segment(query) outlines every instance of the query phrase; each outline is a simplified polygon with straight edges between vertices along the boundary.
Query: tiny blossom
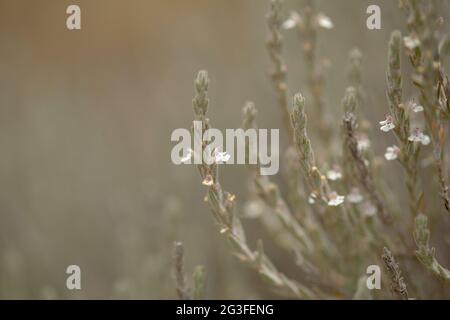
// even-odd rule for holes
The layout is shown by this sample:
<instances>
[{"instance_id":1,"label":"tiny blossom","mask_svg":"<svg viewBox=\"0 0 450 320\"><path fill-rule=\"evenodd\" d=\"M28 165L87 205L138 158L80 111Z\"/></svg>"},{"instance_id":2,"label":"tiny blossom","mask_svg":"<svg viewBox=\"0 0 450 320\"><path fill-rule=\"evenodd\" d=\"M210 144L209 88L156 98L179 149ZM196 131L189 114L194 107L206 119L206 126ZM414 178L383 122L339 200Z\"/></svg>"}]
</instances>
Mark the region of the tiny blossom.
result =
<instances>
[{"instance_id":1,"label":"tiny blossom","mask_svg":"<svg viewBox=\"0 0 450 320\"><path fill-rule=\"evenodd\" d=\"M308 203L310 204L314 204L316 200L317 196L313 193L310 193L310 194L308 198Z\"/></svg>"},{"instance_id":2,"label":"tiny blossom","mask_svg":"<svg viewBox=\"0 0 450 320\"><path fill-rule=\"evenodd\" d=\"M395 126L393 123L393 119L391 115L387 115L385 120L379 122L380 126L381 124L380 130L384 132L387 132L395 128Z\"/></svg>"},{"instance_id":3,"label":"tiny blossom","mask_svg":"<svg viewBox=\"0 0 450 320\"><path fill-rule=\"evenodd\" d=\"M365 166L368 167L370 166L370 163L368 159L364 159L364 161L363 161Z\"/></svg>"},{"instance_id":4,"label":"tiny blossom","mask_svg":"<svg viewBox=\"0 0 450 320\"><path fill-rule=\"evenodd\" d=\"M354 187L351 191L347 196L347 200L351 203L360 203L363 199L363 197L360 192L358 188Z\"/></svg>"},{"instance_id":5,"label":"tiny blossom","mask_svg":"<svg viewBox=\"0 0 450 320\"><path fill-rule=\"evenodd\" d=\"M333 169L328 171L327 173L327 177L328 179L333 181L338 180L342 178L342 174L339 167L338 166L334 166Z\"/></svg>"},{"instance_id":6,"label":"tiny blossom","mask_svg":"<svg viewBox=\"0 0 450 320\"><path fill-rule=\"evenodd\" d=\"M415 36L407 36L403 38L404 44L408 49L412 50L420 46L421 44L419 39Z\"/></svg>"},{"instance_id":7,"label":"tiny blossom","mask_svg":"<svg viewBox=\"0 0 450 320\"><path fill-rule=\"evenodd\" d=\"M193 153L194 153L192 149L188 149L188 153L185 155L187 156L185 156L180 159L181 163L186 163L191 160Z\"/></svg>"},{"instance_id":8,"label":"tiny blossom","mask_svg":"<svg viewBox=\"0 0 450 320\"><path fill-rule=\"evenodd\" d=\"M431 141L429 136L423 133L419 128L415 128L412 132L408 139L409 141L416 142L420 142L424 145L428 145Z\"/></svg>"},{"instance_id":9,"label":"tiny blossom","mask_svg":"<svg viewBox=\"0 0 450 320\"><path fill-rule=\"evenodd\" d=\"M291 11L288 19L285 20L282 25L283 29L287 30L290 29L291 29L298 25L301 20L301 18L299 14L295 11Z\"/></svg>"},{"instance_id":10,"label":"tiny blossom","mask_svg":"<svg viewBox=\"0 0 450 320\"><path fill-rule=\"evenodd\" d=\"M368 139L367 135L363 134L362 134L358 136L357 141L357 150L361 152L369 149L371 144L369 139Z\"/></svg>"},{"instance_id":11,"label":"tiny blossom","mask_svg":"<svg viewBox=\"0 0 450 320\"><path fill-rule=\"evenodd\" d=\"M320 61L322 66L325 69L330 68L332 65L332 61L328 58L324 58Z\"/></svg>"},{"instance_id":12,"label":"tiny blossom","mask_svg":"<svg viewBox=\"0 0 450 320\"><path fill-rule=\"evenodd\" d=\"M219 152L216 148L214 151L214 155L215 161L216 163L227 162L230 158L231 156L225 152Z\"/></svg>"},{"instance_id":13,"label":"tiny blossom","mask_svg":"<svg viewBox=\"0 0 450 320\"><path fill-rule=\"evenodd\" d=\"M400 148L395 145L387 147L386 151L384 155L385 159L388 160L388 161L397 159L398 156L400 152Z\"/></svg>"},{"instance_id":14,"label":"tiny blossom","mask_svg":"<svg viewBox=\"0 0 450 320\"><path fill-rule=\"evenodd\" d=\"M377 208L369 201L365 201L365 202L361 204L361 210L364 216L370 217L375 215L377 212Z\"/></svg>"},{"instance_id":15,"label":"tiny blossom","mask_svg":"<svg viewBox=\"0 0 450 320\"><path fill-rule=\"evenodd\" d=\"M317 22L319 26L325 29L331 29L335 26L334 25L332 21L329 17L322 13L319 13L317 16Z\"/></svg>"},{"instance_id":16,"label":"tiny blossom","mask_svg":"<svg viewBox=\"0 0 450 320\"><path fill-rule=\"evenodd\" d=\"M329 194L328 195L328 206L338 206L344 202L345 197L338 194L334 191L333 191Z\"/></svg>"},{"instance_id":17,"label":"tiny blossom","mask_svg":"<svg viewBox=\"0 0 450 320\"><path fill-rule=\"evenodd\" d=\"M208 186L212 186L214 183L212 176L210 174L206 175L206 176L202 182L203 185Z\"/></svg>"}]
</instances>

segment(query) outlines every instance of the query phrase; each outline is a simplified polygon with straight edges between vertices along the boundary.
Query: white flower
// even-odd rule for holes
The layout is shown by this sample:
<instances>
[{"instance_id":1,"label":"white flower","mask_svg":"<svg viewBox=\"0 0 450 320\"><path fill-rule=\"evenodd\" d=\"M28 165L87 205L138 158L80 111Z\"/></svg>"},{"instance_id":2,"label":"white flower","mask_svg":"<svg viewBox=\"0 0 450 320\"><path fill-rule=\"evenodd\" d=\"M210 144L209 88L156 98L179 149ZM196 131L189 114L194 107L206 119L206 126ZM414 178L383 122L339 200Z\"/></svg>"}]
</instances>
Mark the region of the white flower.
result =
<instances>
[{"instance_id":1,"label":"white flower","mask_svg":"<svg viewBox=\"0 0 450 320\"><path fill-rule=\"evenodd\" d=\"M408 139L410 141L415 142L419 142L423 144L423 145L427 145L431 142L430 137L422 132L419 128L415 128L412 132Z\"/></svg>"},{"instance_id":2,"label":"white flower","mask_svg":"<svg viewBox=\"0 0 450 320\"><path fill-rule=\"evenodd\" d=\"M261 216L264 212L264 205L259 201L250 201L246 203L244 209L244 217L247 218L253 219Z\"/></svg>"},{"instance_id":3,"label":"white flower","mask_svg":"<svg viewBox=\"0 0 450 320\"><path fill-rule=\"evenodd\" d=\"M224 234L230 230L228 227L223 227L222 229L221 227L220 234Z\"/></svg>"},{"instance_id":4,"label":"white flower","mask_svg":"<svg viewBox=\"0 0 450 320\"><path fill-rule=\"evenodd\" d=\"M345 197L337 194L335 191L333 191L329 194L328 195L328 206L338 206L344 202Z\"/></svg>"},{"instance_id":5,"label":"white flower","mask_svg":"<svg viewBox=\"0 0 450 320\"><path fill-rule=\"evenodd\" d=\"M218 163L227 162L230 158L231 156L225 152L220 152L216 149L214 150L214 154L215 162Z\"/></svg>"},{"instance_id":6,"label":"white flower","mask_svg":"<svg viewBox=\"0 0 450 320\"><path fill-rule=\"evenodd\" d=\"M295 27L299 24L301 20L301 16L295 11L291 11L288 19L285 20L282 25L282 28L286 30L291 29Z\"/></svg>"},{"instance_id":7,"label":"white flower","mask_svg":"<svg viewBox=\"0 0 450 320\"><path fill-rule=\"evenodd\" d=\"M185 163L184 164L189 162L189 164L191 159L193 155L193 153L194 153L192 149L188 149L188 151L186 155L180 159L181 163Z\"/></svg>"},{"instance_id":8,"label":"white flower","mask_svg":"<svg viewBox=\"0 0 450 320\"><path fill-rule=\"evenodd\" d=\"M316 200L317 196L313 193L310 193L310 194L308 198L308 203L310 204L314 204Z\"/></svg>"},{"instance_id":9,"label":"white flower","mask_svg":"<svg viewBox=\"0 0 450 320\"><path fill-rule=\"evenodd\" d=\"M389 147L388 146L384 155L385 159L388 160L388 161L397 159L398 156L400 152L400 148L395 145Z\"/></svg>"},{"instance_id":10,"label":"white flower","mask_svg":"<svg viewBox=\"0 0 450 320\"><path fill-rule=\"evenodd\" d=\"M360 207L363 214L364 215L368 217L374 216L377 212L377 208L369 201L366 201L360 205L362 206Z\"/></svg>"},{"instance_id":11,"label":"white flower","mask_svg":"<svg viewBox=\"0 0 450 320\"><path fill-rule=\"evenodd\" d=\"M416 113L423 112L424 110L423 106L416 104L418 103L412 102L410 106L411 110Z\"/></svg>"},{"instance_id":12,"label":"white flower","mask_svg":"<svg viewBox=\"0 0 450 320\"><path fill-rule=\"evenodd\" d=\"M407 36L403 38L404 44L408 49L412 50L420 46L421 45L420 41L416 36L412 35L411 36Z\"/></svg>"},{"instance_id":13,"label":"white flower","mask_svg":"<svg viewBox=\"0 0 450 320\"><path fill-rule=\"evenodd\" d=\"M360 192L358 188L354 187L351 191L347 196L347 200L351 203L360 203L363 199L363 197Z\"/></svg>"},{"instance_id":14,"label":"white flower","mask_svg":"<svg viewBox=\"0 0 450 320\"><path fill-rule=\"evenodd\" d=\"M369 168L370 164L369 160L365 159L364 158L364 163L367 168L368 166Z\"/></svg>"},{"instance_id":15,"label":"white flower","mask_svg":"<svg viewBox=\"0 0 450 320\"><path fill-rule=\"evenodd\" d=\"M208 186L212 186L214 184L213 177L210 174L206 175L206 176L202 182L203 185Z\"/></svg>"},{"instance_id":16,"label":"white flower","mask_svg":"<svg viewBox=\"0 0 450 320\"><path fill-rule=\"evenodd\" d=\"M387 115L385 120L379 122L380 126L381 124L380 130L384 132L387 132L395 128L395 126L393 123L393 119L391 115Z\"/></svg>"},{"instance_id":17,"label":"white flower","mask_svg":"<svg viewBox=\"0 0 450 320\"><path fill-rule=\"evenodd\" d=\"M317 16L317 22L319 26L325 29L331 29L335 26L334 25L332 21L329 17L322 13L319 13Z\"/></svg>"},{"instance_id":18,"label":"white flower","mask_svg":"<svg viewBox=\"0 0 450 320\"><path fill-rule=\"evenodd\" d=\"M357 138L357 150L361 152L369 149L371 144L369 139L368 139L367 135L363 134L360 134Z\"/></svg>"},{"instance_id":19,"label":"white flower","mask_svg":"<svg viewBox=\"0 0 450 320\"><path fill-rule=\"evenodd\" d=\"M333 169L328 171L327 173L327 177L328 179L333 181L338 180L342 178L342 174L339 167L338 166L334 166Z\"/></svg>"}]
</instances>

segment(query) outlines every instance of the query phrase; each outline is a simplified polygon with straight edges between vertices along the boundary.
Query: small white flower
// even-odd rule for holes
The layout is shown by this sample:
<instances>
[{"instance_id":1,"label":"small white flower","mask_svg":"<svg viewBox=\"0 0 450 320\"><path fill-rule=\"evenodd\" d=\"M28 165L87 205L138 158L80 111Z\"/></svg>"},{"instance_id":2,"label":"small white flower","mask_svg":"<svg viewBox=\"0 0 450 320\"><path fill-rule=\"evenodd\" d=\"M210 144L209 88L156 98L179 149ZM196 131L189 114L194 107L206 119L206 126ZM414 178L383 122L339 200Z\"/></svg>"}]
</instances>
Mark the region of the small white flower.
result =
<instances>
[{"instance_id":1,"label":"small white flower","mask_svg":"<svg viewBox=\"0 0 450 320\"><path fill-rule=\"evenodd\" d=\"M420 40L417 37L413 35L409 36L407 36L403 38L404 44L408 49L412 50L420 46L421 44Z\"/></svg>"},{"instance_id":2,"label":"small white flower","mask_svg":"<svg viewBox=\"0 0 450 320\"><path fill-rule=\"evenodd\" d=\"M347 196L347 200L351 203L360 203L363 199L363 197L360 192L358 188L354 187L351 191Z\"/></svg>"},{"instance_id":3,"label":"small white flower","mask_svg":"<svg viewBox=\"0 0 450 320\"><path fill-rule=\"evenodd\" d=\"M387 132L395 128L395 126L393 123L393 119L391 115L387 115L385 120L379 122L380 126L380 130L384 132Z\"/></svg>"},{"instance_id":4,"label":"small white flower","mask_svg":"<svg viewBox=\"0 0 450 320\"><path fill-rule=\"evenodd\" d=\"M339 167L338 166L334 166L333 169L328 171L327 173L327 177L328 179L333 181L338 180L342 178L342 174Z\"/></svg>"},{"instance_id":5,"label":"small white flower","mask_svg":"<svg viewBox=\"0 0 450 320\"><path fill-rule=\"evenodd\" d=\"M408 139L409 141L414 142L419 142L423 144L423 145L427 145L431 142L430 137L422 132L419 128L415 128L412 132Z\"/></svg>"},{"instance_id":6,"label":"small white flower","mask_svg":"<svg viewBox=\"0 0 450 320\"><path fill-rule=\"evenodd\" d=\"M214 154L215 162L218 163L227 162L230 158L231 156L225 152L220 152L216 149L214 150Z\"/></svg>"},{"instance_id":7,"label":"small white flower","mask_svg":"<svg viewBox=\"0 0 450 320\"><path fill-rule=\"evenodd\" d=\"M264 206L261 202L257 201L250 201L246 203L244 207L244 217L247 218L253 219L261 216L264 212Z\"/></svg>"},{"instance_id":8,"label":"small white flower","mask_svg":"<svg viewBox=\"0 0 450 320\"><path fill-rule=\"evenodd\" d=\"M206 175L206 176L202 182L203 185L208 186L212 186L214 183L213 177L210 174Z\"/></svg>"},{"instance_id":9,"label":"small white flower","mask_svg":"<svg viewBox=\"0 0 450 320\"><path fill-rule=\"evenodd\" d=\"M385 159L389 161L397 159L398 156L400 152L400 148L395 145L392 146L389 147L388 146L384 155Z\"/></svg>"},{"instance_id":10,"label":"small white flower","mask_svg":"<svg viewBox=\"0 0 450 320\"><path fill-rule=\"evenodd\" d=\"M311 192L308 198L308 203L310 204L314 204L316 202L316 198L317 198L316 194L312 193Z\"/></svg>"},{"instance_id":11,"label":"small white flower","mask_svg":"<svg viewBox=\"0 0 450 320\"><path fill-rule=\"evenodd\" d=\"M332 21L329 17L322 13L319 13L317 16L317 22L319 26L325 29L331 29L335 26L334 25Z\"/></svg>"},{"instance_id":12,"label":"small white flower","mask_svg":"<svg viewBox=\"0 0 450 320\"><path fill-rule=\"evenodd\" d=\"M283 29L287 30L291 29L295 27L299 24L301 20L301 16L295 11L291 11L288 19L287 19L283 22L282 27Z\"/></svg>"},{"instance_id":13,"label":"small white flower","mask_svg":"<svg viewBox=\"0 0 450 320\"><path fill-rule=\"evenodd\" d=\"M222 229L221 227L220 234L224 234L229 231L229 228L227 227L223 227Z\"/></svg>"},{"instance_id":14,"label":"small white flower","mask_svg":"<svg viewBox=\"0 0 450 320\"><path fill-rule=\"evenodd\" d=\"M412 102L411 105L411 110L416 113L423 112L424 110L423 106L416 104L418 103Z\"/></svg>"},{"instance_id":15,"label":"small white flower","mask_svg":"<svg viewBox=\"0 0 450 320\"><path fill-rule=\"evenodd\" d=\"M362 134L358 136L357 141L357 147L358 151L362 152L369 149L371 144L369 139L368 139L367 135L363 134Z\"/></svg>"},{"instance_id":16,"label":"small white flower","mask_svg":"<svg viewBox=\"0 0 450 320\"><path fill-rule=\"evenodd\" d=\"M370 165L370 163L368 159L364 159L364 165L367 167L371 166Z\"/></svg>"},{"instance_id":17,"label":"small white flower","mask_svg":"<svg viewBox=\"0 0 450 320\"><path fill-rule=\"evenodd\" d=\"M185 163L183 164L190 162L191 158L192 158L193 154L194 153L192 149L188 149L188 151L186 155L180 159L181 163Z\"/></svg>"},{"instance_id":18,"label":"small white flower","mask_svg":"<svg viewBox=\"0 0 450 320\"><path fill-rule=\"evenodd\" d=\"M377 208L369 201L364 201L366 202L362 203L360 208L364 216L370 217L375 215L377 212Z\"/></svg>"},{"instance_id":19,"label":"small white flower","mask_svg":"<svg viewBox=\"0 0 450 320\"><path fill-rule=\"evenodd\" d=\"M338 194L334 191L333 191L329 194L328 195L328 206L338 206L344 202L345 197Z\"/></svg>"}]
</instances>

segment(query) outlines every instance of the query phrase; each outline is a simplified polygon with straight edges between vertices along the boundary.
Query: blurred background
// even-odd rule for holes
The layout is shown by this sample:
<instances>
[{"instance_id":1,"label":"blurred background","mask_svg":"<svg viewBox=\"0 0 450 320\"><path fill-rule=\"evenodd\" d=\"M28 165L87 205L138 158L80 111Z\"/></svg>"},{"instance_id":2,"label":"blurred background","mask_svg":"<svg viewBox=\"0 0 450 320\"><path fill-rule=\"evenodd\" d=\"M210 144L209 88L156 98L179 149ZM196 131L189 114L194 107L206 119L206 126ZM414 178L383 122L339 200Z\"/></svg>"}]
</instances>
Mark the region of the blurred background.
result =
<instances>
[{"instance_id":1,"label":"blurred background","mask_svg":"<svg viewBox=\"0 0 450 320\"><path fill-rule=\"evenodd\" d=\"M218 231L203 200L205 189L194 166L174 166L170 159L172 129L190 127L193 116L191 101L194 93L193 80L198 70L207 69L211 78L209 115L216 129L237 128L241 123L243 103L248 100L254 101L259 110L258 121L261 128L281 128L282 124L268 72L271 67L265 46L267 31L265 16L268 8L268 0L173 0L167 1L145 0L71 0L0 0L0 298L43 299L114 298L163 299L176 298L172 264L174 240L183 241L186 253L186 268L189 272L198 264L204 265L208 276L207 298L220 299L268 298L273 296L259 279L233 258ZM396 1L331 1L317 1L317 7L333 20L334 29L319 32L319 55L331 61L326 73L326 99L328 112L340 118L340 103L346 84L348 53L356 45L363 53L363 72L368 98L363 113L376 124L388 110L385 97L385 70L389 34L395 27L403 30L405 23ZM285 32L285 52L291 94L305 89L305 77L301 46L296 31ZM244 206L248 187L245 166L227 166L221 171L224 188L235 192L240 206ZM82 28L79 32L66 30L66 7L75 3L81 7ZM82 273L82 290L67 291L65 269L72 264L80 265ZM377 3L382 9L382 30L367 30L366 25L366 7ZM280 268L288 274L295 274L289 253L281 253L268 245L267 250ZM246 220L251 245L264 234L258 221ZM302 1L286 0L284 5L286 18L291 10L300 10ZM374 150L379 155L383 154L386 142L376 145L382 134L374 131Z\"/></svg>"}]
</instances>

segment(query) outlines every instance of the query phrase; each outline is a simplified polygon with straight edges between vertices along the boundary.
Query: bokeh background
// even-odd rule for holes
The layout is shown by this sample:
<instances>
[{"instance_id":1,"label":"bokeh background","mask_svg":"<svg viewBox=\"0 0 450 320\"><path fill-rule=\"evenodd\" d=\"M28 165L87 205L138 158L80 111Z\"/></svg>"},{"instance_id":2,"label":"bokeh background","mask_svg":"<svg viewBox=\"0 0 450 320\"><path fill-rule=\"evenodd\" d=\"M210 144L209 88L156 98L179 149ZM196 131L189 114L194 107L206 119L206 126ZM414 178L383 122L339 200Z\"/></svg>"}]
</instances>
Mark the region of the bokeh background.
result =
<instances>
[{"instance_id":1,"label":"bokeh background","mask_svg":"<svg viewBox=\"0 0 450 320\"><path fill-rule=\"evenodd\" d=\"M173 243L176 239L185 243L186 269L190 272L198 263L204 265L208 275L207 297L219 299L236 298L267 298L272 296L259 279L235 260L218 232L203 200L205 190L194 167L173 165L170 160L172 129L190 127L192 118L193 80L198 70L207 69L211 78L209 115L217 129L240 127L242 106L246 100L254 101L259 111L259 127L281 128L281 119L268 75L271 66L265 47L267 32L265 16L268 8L267 0L95 0L39 0L0 0L0 298L43 299L114 298L164 299L176 297L172 269ZM346 83L348 52L357 45L363 53L364 82L368 97L363 113L375 123L387 112L385 93L385 69L389 34L395 27L404 30L404 19L396 1L324 1L317 1L317 7L333 19L334 28L319 33L319 55L331 61L326 73L326 111L340 119L340 102ZM296 31L287 31L285 35L285 52L291 91L306 91L301 45ZM242 207L248 190L245 166L226 166L221 172L224 187L235 192ZM66 30L66 7L71 4L80 5L82 12L82 31ZM366 27L366 7L376 3L382 8L382 30L369 31ZM66 290L66 267L71 264L80 265L82 272L82 290ZM295 274L290 253L273 250L269 244L267 250L281 269L289 274ZM266 236L256 220L245 220L252 246L259 237ZM374 151L381 156L386 137L374 131ZM301 8L302 1L286 0L285 14ZM386 176L387 183L396 184Z\"/></svg>"}]
</instances>

